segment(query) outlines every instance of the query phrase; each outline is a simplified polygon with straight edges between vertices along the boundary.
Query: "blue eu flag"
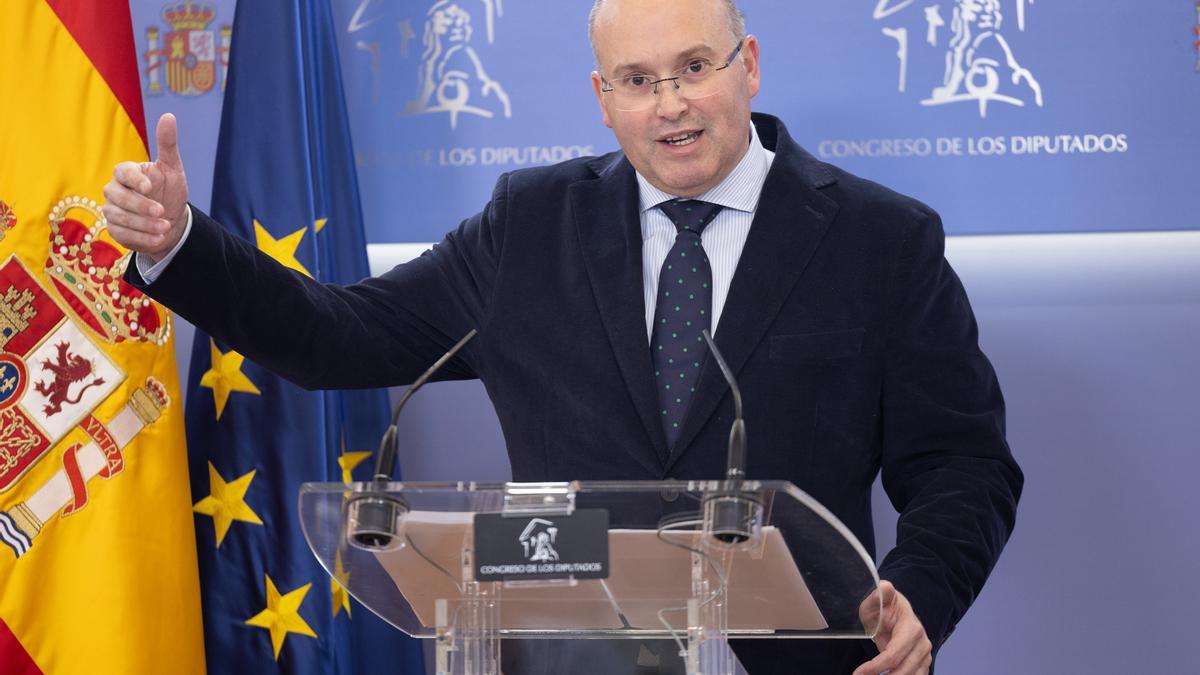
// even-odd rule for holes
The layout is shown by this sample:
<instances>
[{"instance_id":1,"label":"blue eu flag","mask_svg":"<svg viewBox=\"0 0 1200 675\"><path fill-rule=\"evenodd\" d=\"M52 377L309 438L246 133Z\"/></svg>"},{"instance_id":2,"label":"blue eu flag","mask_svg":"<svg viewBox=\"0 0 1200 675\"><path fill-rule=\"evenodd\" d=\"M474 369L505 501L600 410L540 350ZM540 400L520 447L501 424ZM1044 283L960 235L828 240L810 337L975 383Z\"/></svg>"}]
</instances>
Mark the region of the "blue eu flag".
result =
<instances>
[{"instance_id":1,"label":"blue eu flag","mask_svg":"<svg viewBox=\"0 0 1200 675\"><path fill-rule=\"evenodd\" d=\"M197 331L192 359L186 422L197 527L208 671L214 673L423 673L420 644L388 626L356 602L320 566L307 547L297 517L298 490L303 482L369 478L379 437L388 422L385 391L309 392L280 379L208 336ZM329 0L272 1L237 4L215 172L212 211L215 218L285 266L324 282L351 283L368 275L362 220ZM320 333L289 336L320 349Z\"/></svg>"}]
</instances>

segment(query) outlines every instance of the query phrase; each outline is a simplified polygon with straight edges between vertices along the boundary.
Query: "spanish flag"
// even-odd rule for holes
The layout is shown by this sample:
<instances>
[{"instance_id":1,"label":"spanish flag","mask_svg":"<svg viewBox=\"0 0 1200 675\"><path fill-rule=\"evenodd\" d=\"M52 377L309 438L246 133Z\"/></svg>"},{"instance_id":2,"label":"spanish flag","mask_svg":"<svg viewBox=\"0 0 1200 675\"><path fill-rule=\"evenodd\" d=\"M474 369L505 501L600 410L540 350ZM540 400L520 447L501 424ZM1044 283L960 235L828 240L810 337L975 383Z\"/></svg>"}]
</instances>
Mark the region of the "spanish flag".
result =
<instances>
[{"instance_id":1,"label":"spanish flag","mask_svg":"<svg viewBox=\"0 0 1200 675\"><path fill-rule=\"evenodd\" d=\"M8 674L201 673L205 672L197 567L182 413L170 313L120 279L130 257L108 237L99 208L115 162L149 157L128 0L6 0L0 21L0 672Z\"/></svg>"}]
</instances>

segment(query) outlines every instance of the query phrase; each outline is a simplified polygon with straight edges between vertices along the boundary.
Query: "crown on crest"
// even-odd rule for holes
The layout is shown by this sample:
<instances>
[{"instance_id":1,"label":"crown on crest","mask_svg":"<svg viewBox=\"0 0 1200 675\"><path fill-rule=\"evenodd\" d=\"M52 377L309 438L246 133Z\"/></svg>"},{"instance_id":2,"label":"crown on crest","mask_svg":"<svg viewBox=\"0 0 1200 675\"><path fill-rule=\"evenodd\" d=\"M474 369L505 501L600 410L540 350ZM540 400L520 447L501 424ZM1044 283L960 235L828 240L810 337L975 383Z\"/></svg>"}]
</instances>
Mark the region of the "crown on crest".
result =
<instances>
[{"instance_id":1,"label":"crown on crest","mask_svg":"<svg viewBox=\"0 0 1200 675\"><path fill-rule=\"evenodd\" d=\"M203 30L215 17L216 11L211 5L196 3L191 0L185 0L166 6L162 11L162 17L175 31L196 30Z\"/></svg>"},{"instance_id":2,"label":"crown on crest","mask_svg":"<svg viewBox=\"0 0 1200 675\"><path fill-rule=\"evenodd\" d=\"M116 246L99 238L107 224L95 201L73 196L60 201L52 210L50 216L50 250L45 273L58 293L78 318L111 343L129 340L165 345L170 336L170 316L157 304L139 290L125 282L122 276L131 257ZM74 210L83 210L96 220L90 228L67 214Z\"/></svg>"}]
</instances>

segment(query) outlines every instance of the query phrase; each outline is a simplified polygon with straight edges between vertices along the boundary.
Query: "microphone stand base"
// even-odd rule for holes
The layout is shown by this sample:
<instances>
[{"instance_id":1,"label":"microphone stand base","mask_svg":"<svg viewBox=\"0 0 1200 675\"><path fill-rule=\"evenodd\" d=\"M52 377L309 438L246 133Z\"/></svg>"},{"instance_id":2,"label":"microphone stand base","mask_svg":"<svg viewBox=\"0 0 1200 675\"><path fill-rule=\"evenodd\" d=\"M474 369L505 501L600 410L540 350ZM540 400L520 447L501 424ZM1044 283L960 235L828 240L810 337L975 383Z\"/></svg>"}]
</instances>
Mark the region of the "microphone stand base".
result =
<instances>
[{"instance_id":1,"label":"microphone stand base","mask_svg":"<svg viewBox=\"0 0 1200 675\"><path fill-rule=\"evenodd\" d=\"M758 541L761 536L761 527L763 520L763 504L761 498L753 492L744 492L735 488L728 491L711 493L703 498L702 503L704 533L727 545L735 546Z\"/></svg>"},{"instance_id":2,"label":"microphone stand base","mask_svg":"<svg viewBox=\"0 0 1200 675\"><path fill-rule=\"evenodd\" d=\"M346 522L347 537L350 544L358 548L371 551L387 551L399 549L404 546L404 541L399 537L400 521L409 510L407 505L402 500L382 492L369 492L354 497L347 503Z\"/></svg>"}]
</instances>

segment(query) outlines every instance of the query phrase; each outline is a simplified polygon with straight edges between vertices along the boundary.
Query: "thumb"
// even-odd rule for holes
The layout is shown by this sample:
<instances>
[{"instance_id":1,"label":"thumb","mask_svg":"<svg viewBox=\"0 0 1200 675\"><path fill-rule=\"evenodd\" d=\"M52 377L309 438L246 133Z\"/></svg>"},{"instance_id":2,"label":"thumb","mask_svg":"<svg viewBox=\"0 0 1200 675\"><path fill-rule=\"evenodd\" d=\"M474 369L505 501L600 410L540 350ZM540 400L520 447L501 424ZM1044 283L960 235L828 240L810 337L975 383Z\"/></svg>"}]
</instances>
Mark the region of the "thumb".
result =
<instances>
[{"instance_id":1,"label":"thumb","mask_svg":"<svg viewBox=\"0 0 1200 675\"><path fill-rule=\"evenodd\" d=\"M156 137L158 156L157 161L170 168L182 172L183 164L178 148L177 123L175 116L170 113L165 113L159 119L156 131Z\"/></svg>"}]
</instances>

